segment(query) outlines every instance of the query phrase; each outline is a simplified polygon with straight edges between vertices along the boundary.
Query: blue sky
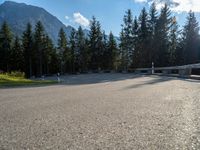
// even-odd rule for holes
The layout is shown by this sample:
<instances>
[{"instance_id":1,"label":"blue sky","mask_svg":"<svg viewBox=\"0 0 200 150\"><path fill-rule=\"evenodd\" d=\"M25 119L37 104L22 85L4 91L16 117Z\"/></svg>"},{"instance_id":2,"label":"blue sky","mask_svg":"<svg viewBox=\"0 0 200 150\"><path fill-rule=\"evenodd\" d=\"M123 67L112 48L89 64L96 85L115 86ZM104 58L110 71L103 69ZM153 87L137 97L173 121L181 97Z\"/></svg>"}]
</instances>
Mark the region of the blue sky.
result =
<instances>
[{"instance_id":1,"label":"blue sky","mask_svg":"<svg viewBox=\"0 0 200 150\"><path fill-rule=\"evenodd\" d=\"M115 35L119 35L121 29L121 25L123 22L123 17L127 9L131 9L134 15L138 16L142 8L145 7L148 9L150 4L152 1L156 2L158 10L163 6L163 2L167 2L170 6L174 15L176 15L181 26L182 26L185 21L186 13L188 11L191 9L195 12L200 12L200 0L14 0L12 1L21 2L37 6L42 7L55 16L60 20L66 25L70 25L77 28L81 24L84 28L88 28L89 21L93 15L101 22L102 28L106 31L107 35L111 30ZM0 3L2 3L6 0L0 0ZM200 18L199 13L196 13L199 15L196 17Z\"/></svg>"}]
</instances>

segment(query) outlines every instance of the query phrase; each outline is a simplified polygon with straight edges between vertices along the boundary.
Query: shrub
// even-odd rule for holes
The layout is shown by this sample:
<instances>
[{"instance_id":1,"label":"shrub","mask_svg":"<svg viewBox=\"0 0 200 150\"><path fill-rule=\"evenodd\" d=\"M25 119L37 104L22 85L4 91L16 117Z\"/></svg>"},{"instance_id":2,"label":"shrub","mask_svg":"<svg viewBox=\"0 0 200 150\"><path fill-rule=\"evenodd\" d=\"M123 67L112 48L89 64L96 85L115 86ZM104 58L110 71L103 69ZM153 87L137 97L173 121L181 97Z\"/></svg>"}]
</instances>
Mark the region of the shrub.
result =
<instances>
[{"instance_id":1,"label":"shrub","mask_svg":"<svg viewBox=\"0 0 200 150\"><path fill-rule=\"evenodd\" d=\"M14 77L25 78L25 74L26 73L17 71L13 71L10 73L6 73L6 75Z\"/></svg>"}]
</instances>

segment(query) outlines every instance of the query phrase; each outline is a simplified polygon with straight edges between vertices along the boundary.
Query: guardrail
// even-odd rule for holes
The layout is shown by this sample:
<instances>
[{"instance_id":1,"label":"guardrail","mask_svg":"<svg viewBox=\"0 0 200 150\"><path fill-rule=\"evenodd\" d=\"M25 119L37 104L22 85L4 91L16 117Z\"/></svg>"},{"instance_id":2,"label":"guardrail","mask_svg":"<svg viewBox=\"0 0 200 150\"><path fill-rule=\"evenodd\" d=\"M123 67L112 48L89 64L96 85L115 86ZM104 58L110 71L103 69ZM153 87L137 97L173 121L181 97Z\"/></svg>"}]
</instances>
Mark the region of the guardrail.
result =
<instances>
[{"instance_id":1,"label":"guardrail","mask_svg":"<svg viewBox=\"0 0 200 150\"><path fill-rule=\"evenodd\" d=\"M135 69L136 74L137 73L146 72L150 74L154 74L159 71L160 72L163 74L170 74L174 71L177 71L177 75L178 73L181 77L190 76L192 73L192 69L200 69L200 63L194 64L185 65L181 66L163 67L154 68L153 62L152 64L152 68L141 68Z\"/></svg>"}]
</instances>

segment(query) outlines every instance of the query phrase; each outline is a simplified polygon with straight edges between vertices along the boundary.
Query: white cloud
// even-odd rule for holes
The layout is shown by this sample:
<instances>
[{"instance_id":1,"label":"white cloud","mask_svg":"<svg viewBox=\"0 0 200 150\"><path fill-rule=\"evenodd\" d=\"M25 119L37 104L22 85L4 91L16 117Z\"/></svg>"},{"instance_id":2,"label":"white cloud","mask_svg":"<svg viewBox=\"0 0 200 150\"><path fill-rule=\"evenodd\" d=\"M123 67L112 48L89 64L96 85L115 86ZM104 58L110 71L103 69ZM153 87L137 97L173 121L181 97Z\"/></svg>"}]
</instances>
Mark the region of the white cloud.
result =
<instances>
[{"instance_id":1,"label":"white cloud","mask_svg":"<svg viewBox=\"0 0 200 150\"><path fill-rule=\"evenodd\" d=\"M135 0L135 2L142 3L147 2L147 0Z\"/></svg>"},{"instance_id":2,"label":"white cloud","mask_svg":"<svg viewBox=\"0 0 200 150\"><path fill-rule=\"evenodd\" d=\"M200 0L135 0L135 2L146 2L150 4L153 2L157 3L156 4L156 7L159 9L166 3L170 6L172 11L179 12L187 12L191 10L195 12L200 12Z\"/></svg>"},{"instance_id":3,"label":"white cloud","mask_svg":"<svg viewBox=\"0 0 200 150\"><path fill-rule=\"evenodd\" d=\"M79 24L85 27L88 27L90 23L90 21L79 12L77 12L73 14L74 21Z\"/></svg>"},{"instance_id":4,"label":"white cloud","mask_svg":"<svg viewBox=\"0 0 200 150\"><path fill-rule=\"evenodd\" d=\"M198 0L173 0L175 1L180 4L178 6L173 8L172 10L180 12L184 11L188 11L187 12L191 10L195 12L200 12L200 1Z\"/></svg>"},{"instance_id":5,"label":"white cloud","mask_svg":"<svg viewBox=\"0 0 200 150\"><path fill-rule=\"evenodd\" d=\"M68 20L70 19L69 16L65 16L65 19Z\"/></svg>"}]
</instances>

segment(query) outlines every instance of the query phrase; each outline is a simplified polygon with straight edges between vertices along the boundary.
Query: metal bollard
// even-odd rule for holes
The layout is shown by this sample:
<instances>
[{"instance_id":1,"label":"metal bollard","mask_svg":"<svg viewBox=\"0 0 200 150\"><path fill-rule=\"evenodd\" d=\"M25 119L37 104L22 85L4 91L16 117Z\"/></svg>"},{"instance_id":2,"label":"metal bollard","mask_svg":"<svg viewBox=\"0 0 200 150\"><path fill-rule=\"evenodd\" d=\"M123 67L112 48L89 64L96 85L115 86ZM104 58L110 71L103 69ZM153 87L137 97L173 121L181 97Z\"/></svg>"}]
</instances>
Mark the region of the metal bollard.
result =
<instances>
[{"instance_id":1,"label":"metal bollard","mask_svg":"<svg viewBox=\"0 0 200 150\"><path fill-rule=\"evenodd\" d=\"M44 82L44 76L43 74L42 79Z\"/></svg>"},{"instance_id":2,"label":"metal bollard","mask_svg":"<svg viewBox=\"0 0 200 150\"><path fill-rule=\"evenodd\" d=\"M152 62L152 74L154 74L155 73L154 68L154 62Z\"/></svg>"},{"instance_id":3,"label":"metal bollard","mask_svg":"<svg viewBox=\"0 0 200 150\"><path fill-rule=\"evenodd\" d=\"M61 82L60 77L60 73L57 73L57 80L59 84Z\"/></svg>"}]
</instances>

